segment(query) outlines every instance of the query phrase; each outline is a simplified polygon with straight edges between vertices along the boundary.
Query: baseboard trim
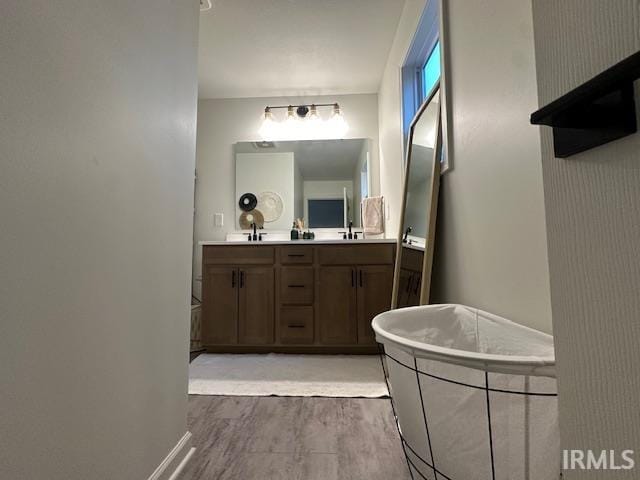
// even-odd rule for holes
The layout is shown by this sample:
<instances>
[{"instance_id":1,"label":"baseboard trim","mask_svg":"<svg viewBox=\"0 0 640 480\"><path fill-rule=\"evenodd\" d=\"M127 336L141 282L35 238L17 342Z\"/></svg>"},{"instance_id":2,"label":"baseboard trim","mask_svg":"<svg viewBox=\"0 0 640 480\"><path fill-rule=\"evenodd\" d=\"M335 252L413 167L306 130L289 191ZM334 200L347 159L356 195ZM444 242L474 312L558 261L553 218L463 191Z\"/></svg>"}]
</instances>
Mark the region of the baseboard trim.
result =
<instances>
[{"instance_id":1,"label":"baseboard trim","mask_svg":"<svg viewBox=\"0 0 640 480\"><path fill-rule=\"evenodd\" d=\"M195 450L192 446L192 436L191 432L187 431L147 480L176 480L178 476L192 456Z\"/></svg>"}]
</instances>

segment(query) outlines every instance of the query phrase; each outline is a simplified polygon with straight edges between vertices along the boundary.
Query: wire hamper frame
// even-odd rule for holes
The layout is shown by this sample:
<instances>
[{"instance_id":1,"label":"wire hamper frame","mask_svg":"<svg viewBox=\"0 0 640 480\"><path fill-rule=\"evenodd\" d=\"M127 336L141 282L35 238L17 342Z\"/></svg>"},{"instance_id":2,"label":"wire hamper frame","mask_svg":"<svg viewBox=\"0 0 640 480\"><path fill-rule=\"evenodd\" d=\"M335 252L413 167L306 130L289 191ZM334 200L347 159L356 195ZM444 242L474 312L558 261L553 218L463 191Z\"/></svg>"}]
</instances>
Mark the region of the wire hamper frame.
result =
<instances>
[{"instance_id":1,"label":"wire hamper frame","mask_svg":"<svg viewBox=\"0 0 640 480\"><path fill-rule=\"evenodd\" d=\"M554 378L534 374L504 373L448 363L441 358L435 359L413 355L392 342L378 343L379 355L389 393L393 413L411 480L561 480L559 440L556 445L557 423L557 386Z\"/></svg>"},{"instance_id":2,"label":"wire hamper frame","mask_svg":"<svg viewBox=\"0 0 640 480\"><path fill-rule=\"evenodd\" d=\"M413 367L400 361L385 351L383 344L378 343L380 360L389 392L389 400L405 457L412 480L430 480L434 479L453 480L471 480L465 479L452 478L437 468L435 460L428 462L415 450L403 435L396 409L392 386L389 380L389 374L385 361L385 358L415 373L416 381L420 395L420 401L429 450L433 460L433 451L431 445L431 439L420 379L421 375L440 381L478 390L485 391L487 406L487 427L489 438L491 457L491 479L496 480L496 467L493 452L493 433L491 425L491 401L490 392L504 393L512 395L518 395L534 397L552 397L557 398L558 393L538 392L531 392L491 388L489 384L489 372L484 371L485 387L465 383L424 372L419 369L415 357ZM407 453L407 449L429 469L433 471L433 477L428 479ZM543 479L531 478L531 480L541 480Z\"/></svg>"}]
</instances>

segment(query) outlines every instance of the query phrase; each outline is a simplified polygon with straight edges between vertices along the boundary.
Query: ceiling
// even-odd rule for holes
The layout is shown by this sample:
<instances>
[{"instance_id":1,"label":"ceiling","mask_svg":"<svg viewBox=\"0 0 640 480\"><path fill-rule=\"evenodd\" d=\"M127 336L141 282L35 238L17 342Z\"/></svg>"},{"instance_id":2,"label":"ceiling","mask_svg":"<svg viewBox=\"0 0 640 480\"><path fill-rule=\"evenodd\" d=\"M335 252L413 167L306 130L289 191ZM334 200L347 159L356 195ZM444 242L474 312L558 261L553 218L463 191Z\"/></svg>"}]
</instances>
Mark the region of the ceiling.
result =
<instances>
[{"instance_id":1,"label":"ceiling","mask_svg":"<svg viewBox=\"0 0 640 480\"><path fill-rule=\"evenodd\" d=\"M199 98L229 98L283 96L327 95L377 92L405 0L212 0L213 8L200 14L199 55Z\"/></svg>"},{"instance_id":2,"label":"ceiling","mask_svg":"<svg viewBox=\"0 0 640 480\"><path fill-rule=\"evenodd\" d=\"M355 171L365 139L349 139L347 140L314 140L292 141L281 141L275 142L273 147L267 148L261 148L250 142L242 142L235 145L235 153L262 153L293 152L303 180L349 180L354 178Z\"/></svg>"}]
</instances>

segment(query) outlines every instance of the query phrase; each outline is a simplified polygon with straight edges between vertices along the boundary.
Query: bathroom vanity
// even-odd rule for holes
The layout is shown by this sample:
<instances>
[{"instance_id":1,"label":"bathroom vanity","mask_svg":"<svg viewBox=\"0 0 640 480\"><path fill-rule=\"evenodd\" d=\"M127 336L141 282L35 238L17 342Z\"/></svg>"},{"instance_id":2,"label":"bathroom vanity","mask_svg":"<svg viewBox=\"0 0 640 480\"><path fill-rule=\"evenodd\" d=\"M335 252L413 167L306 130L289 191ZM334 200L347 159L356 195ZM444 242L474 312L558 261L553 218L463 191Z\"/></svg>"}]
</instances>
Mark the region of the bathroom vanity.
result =
<instances>
[{"instance_id":1,"label":"bathroom vanity","mask_svg":"<svg viewBox=\"0 0 640 480\"><path fill-rule=\"evenodd\" d=\"M396 245L396 240L372 240L338 241L298 241L249 243L245 242L202 242L203 254L203 269L202 344L210 352L365 353L376 353L377 347L371 324L374 315L390 309Z\"/></svg>"}]
</instances>

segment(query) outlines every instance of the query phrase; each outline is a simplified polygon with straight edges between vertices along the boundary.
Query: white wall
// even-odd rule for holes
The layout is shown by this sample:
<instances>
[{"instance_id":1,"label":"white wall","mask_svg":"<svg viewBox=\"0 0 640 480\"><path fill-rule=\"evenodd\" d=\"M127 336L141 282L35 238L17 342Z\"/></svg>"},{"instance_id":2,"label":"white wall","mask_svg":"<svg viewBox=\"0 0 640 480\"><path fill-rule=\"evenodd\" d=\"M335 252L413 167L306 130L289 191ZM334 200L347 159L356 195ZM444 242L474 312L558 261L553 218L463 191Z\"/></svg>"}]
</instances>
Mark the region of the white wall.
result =
<instances>
[{"instance_id":1,"label":"white wall","mask_svg":"<svg viewBox=\"0 0 640 480\"><path fill-rule=\"evenodd\" d=\"M354 226L361 227L361 212L360 212L362 197L362 193L361 195L363 181L362 176L362 171L366 163L372 147L369 145L369 141L364 141L356 164L353 173L353 192L352 203L354 210L352 215Z\"/></svg>"},{"instance_id":2,"label":"white wall","mask_svg":"<svg viewBox=\"0 0 640 480\"><path fill-rule=\"evenodd\" d=\"M537 106L536 78L531 7L531 0L489 0L482 2L470 2L466 0L446 0L449 12L447 17L450 64L451 139L453 170L442 177L434 277L434 300L463 303L484 309L542 331L551 332L551 315L544 204L538 133L529 123L529 115Z\"/></svg>"},{"instance_id":3,"label":"white wall","mask_svg":"<svg viewBox=\"0 0 640 480\"><path fill-rule=\"evenodd\" d=\"M425 5L427 0L406 0L382 79L378 95L380 173L380 190L385 199L387 213L385 238L396 238L400 227L400 212L402 201L404 170L402 127L401 94L401 70Z\"/></svg>"},{"instance_id":4,"label":"white wall","mask_svg":"<svg viewBox=\"0 0 640 480\"><path fill-rule=\"evenodd\" d=\"M304 189L303 178L301 172L298 161L294 158L294 218L296 219L304 217ZM293 219L291 223L293 225Z\"/></svg>"},{"instance_id":5,"label":"white wall","mask_svg":"<svg viewBox=\"0 0 640 480\"><path fill-rule=\"evenodd\" d=\"M262 124L264 108L268 105L283 105L303 103L326 103L339 102L346 120L350 128L345 138L370 138L375 146L378 141L378 108L377 95L373 94L318 97L250 98L242 99L220 99L200 100L198 105L197 163L196 203L194 261L193 270L195 279L201 275L201 251L196 242L203 240L224 240L227 232L233 231L236 224L235 213L235 192L233 179L235 174L233 145L238 142L260 140L259 129ZM372 153L372 181L374 194L379 194L380 174L377 149L373 148ZM214 228L213 215L218 212L225 215L224 228ZM199 295L201 286L199 281L194 281L194 292Z\"/></svg>"},{"instance_id":6,"label":"white wall","mask_svg":"<svg viewBox=\"0 0 640 480\"><path fill-rule=\"evenodd\" d=\"M537 329L550 332L551 320L540 151L536 130L528 124L528 117L537 104L531 8L529 0L488 0L484 2L470 2L466 0L445 0L449 10L450 87L453 169L442 177L432 291L433 301L463 303L488 310ZM408 0L405 7L379 93L381 189L393 211L398 213L402 192L402 146L400 98L400 70L425 2ZM392 231L398 231L398 216L390 220Z\"/></svg>"},{"instance_id":7,"label":"white wall","mask_svg":"<svg viewBox=\"0 0 640 480\"><path fill-rule=\"evenodd\" d=\"M147 478L186 432L187 374L194 158L197 85L196 77L198 2L191 0L153 1L2 0L0 20L0 225L0 386L0 479L95 480L141 480Z\"/></svg>"},{"instance_id":8,"label":"white wall","mask_svg":"<svg viewBox=\"0 0 640 480\"><path fill-rule=\"evenodd\" d=\"M239 209L238 201L241 195L249 192L258 195L264 191L274 192L281 197L283 204L282 215L277 220L270 222L265 221L264 228L281 230L289 228L293 222L295 211L295 179L294 156L293 152L284 152L280 153L236 153L236 187L235 191L236 205L236 216L235 220L236 228L239 229L239 217L243 211Z\"/></svg>"},{"instance_id":9,"label":"white wall","mask_svg":"<svg viewBox=\"0 0 640 480\"><path fill-rule=\"evenodd\" d=\"M640 274L639 239L640 233L640 135L635 134L566 159L554 159L551 128L542 126L542 151L551 281L551 291L560 393L560 421L563 448L602 450L635 450L636 470L622 471L565 472L565 479L637 479L640 457L640 424L638 414L640 349L639 294ZM594 0L535 0L533 4L538 82L541 107L640 49L638 0L619 0L613 3ZM636 99L640 98L640 88L636 81Z\"/></svg>"}]
</instances>

